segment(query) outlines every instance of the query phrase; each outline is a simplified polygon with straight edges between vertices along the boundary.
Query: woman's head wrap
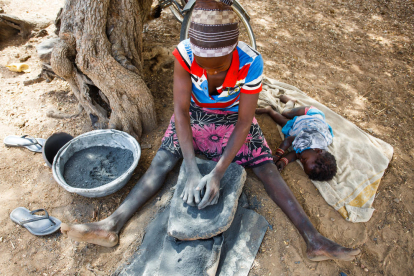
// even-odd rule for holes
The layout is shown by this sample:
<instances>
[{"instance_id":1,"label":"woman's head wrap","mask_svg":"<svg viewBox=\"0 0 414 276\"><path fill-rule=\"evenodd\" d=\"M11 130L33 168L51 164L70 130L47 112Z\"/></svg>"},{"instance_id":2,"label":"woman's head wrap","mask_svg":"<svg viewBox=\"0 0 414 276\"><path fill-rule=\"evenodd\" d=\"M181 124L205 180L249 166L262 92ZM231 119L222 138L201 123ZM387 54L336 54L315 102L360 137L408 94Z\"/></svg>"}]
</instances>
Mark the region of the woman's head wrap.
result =
<instances>
[{"instance_id":1,"label":"woman's head wrap","mask_svg":"<svg viewBox=\"0 0 414 276\"><path fill-rule=\"evenodd\" d=\"M211 0L197 0L192 15L189 33L190 41L194 55L201 57L220 57L232 53L237 44L239 35L238 20L237 16L230 6L232 4L232 0L223 0L219 1Z\"/></svg>"}]
</instances>

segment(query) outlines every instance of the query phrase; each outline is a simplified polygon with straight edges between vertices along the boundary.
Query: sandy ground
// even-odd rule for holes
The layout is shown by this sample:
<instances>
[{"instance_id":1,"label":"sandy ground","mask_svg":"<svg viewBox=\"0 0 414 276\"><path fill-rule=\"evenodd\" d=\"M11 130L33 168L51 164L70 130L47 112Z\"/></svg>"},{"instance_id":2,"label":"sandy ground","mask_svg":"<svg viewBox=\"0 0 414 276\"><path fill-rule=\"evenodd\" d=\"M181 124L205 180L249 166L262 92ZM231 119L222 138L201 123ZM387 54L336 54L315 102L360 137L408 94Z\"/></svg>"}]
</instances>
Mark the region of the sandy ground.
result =
<instances>
[{"instance_id":1,"label":"sandy ground","mask_svg":"<svg viewBox=\"0 0 414 276\"><path fill-rule=\"evenodd\" d=\"M252 206L273 225L268 231L249 275L337 275L341 272L351 275L412 275L414 268L414 222L413 169L414 91L413 78L414 56L414 4L411 0L314 1L253 1L241 0L242 5L249 11L258 46L265 62L265 75L296 86L373 135L393 145L395 153L382 181L373 206L376 210L368 223L353 224L346 221L326 203L297 164L289 165L282 175L319 231L326 236L344 245L361 248L362 252L354 262L328 261L318 263L307 260L305 256L305 244L297 231L283 213L269 198L257 178L249 171L244 190ZM112 213L147 168L160 143L172 112L172 69L171 56L156 56L148 54L145 79L157 102L158 128L145 135L142 142L151 144L153 148L144 150L138 167L131 181L117 193L103 198L91 199L68 193L53 180L51 170L45 166L41 154L36 154L24 149L0 147L0 224L0 275L108 275L128 259L142 240L145 227L158 209L168 203L178 168L172 173L166 187L132 218L120 234L120 245L110 249L71 241L58 233L45 237L36 237L10 220L9 215L14 208L21 206L31 209L44 208L64 222L75 223L100 220ZM46 38L18 39L0 44L0 140L9 135L29 134L33 136L47 138L54 132L63 131L75 136L91 130L90 122L85 114L75 119L59 120L48 118L45 113L50 109L74 114L77 109L76 99L65 82L60 80L24 86L23 81L38 76L40 64L34 47ZM174 21L171 12L164 10L161 18L151 22L145 28L145 52L168 52L179 40L180 24ZM1 0L0 5L7 14L52 21L64 0L28 0ZM281 142L273 121L268 116L261 115L257 118L273 150ZM32 69L30 73L12 73L3 66L28 55L32 56L26 61ZM53 35L53 25L47 31Z\"/></svg>"}]
</instances>

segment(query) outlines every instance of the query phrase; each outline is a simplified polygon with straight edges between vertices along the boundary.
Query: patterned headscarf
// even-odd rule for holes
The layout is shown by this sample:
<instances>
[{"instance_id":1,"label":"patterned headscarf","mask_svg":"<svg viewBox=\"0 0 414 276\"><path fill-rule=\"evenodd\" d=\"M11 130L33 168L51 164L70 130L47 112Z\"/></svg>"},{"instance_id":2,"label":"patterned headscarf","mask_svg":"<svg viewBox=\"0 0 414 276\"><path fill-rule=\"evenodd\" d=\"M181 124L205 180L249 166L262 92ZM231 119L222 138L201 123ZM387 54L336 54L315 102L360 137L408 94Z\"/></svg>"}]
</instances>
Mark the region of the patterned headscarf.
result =
<instances>
[{"instance_id":1,"label":"patterned headscarf","mask_svg":"<svg viewBox=\"0 0 414 276\"><path fill-rule=\"evenodd\" d=\"M194 55L202 57L219 57L227 55L231 53L237 45L239 33L237 16L230 6L232 4L232 0L223 0L219 1L211 0L206 0L202 1L198 0L193 11L189 32L190 41Z\"/></svg>"}]
</instances>

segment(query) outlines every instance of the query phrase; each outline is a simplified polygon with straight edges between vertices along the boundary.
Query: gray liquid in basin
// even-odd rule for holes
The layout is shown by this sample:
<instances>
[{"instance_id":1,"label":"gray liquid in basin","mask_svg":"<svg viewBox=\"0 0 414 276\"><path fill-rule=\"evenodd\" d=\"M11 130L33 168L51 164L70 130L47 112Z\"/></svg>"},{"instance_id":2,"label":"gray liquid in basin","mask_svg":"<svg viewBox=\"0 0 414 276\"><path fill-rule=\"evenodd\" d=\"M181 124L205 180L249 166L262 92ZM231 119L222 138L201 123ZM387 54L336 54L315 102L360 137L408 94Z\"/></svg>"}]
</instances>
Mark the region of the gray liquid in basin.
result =
<instances>
[{"instance_id":1,"label":"gray liquid in basin","mask_svg":"<svg viewBox=\"0 0 414 276\"><path fill-rule=\"evenodd\" d=\"M67 161L64 167L64 178L67 184L73 187L89 189L98 187L113 181L123 174L132 164L134 160L132 151L125 149L101 146L97 146L89 148L77 152Z\"/></svg>"}]
</instances>

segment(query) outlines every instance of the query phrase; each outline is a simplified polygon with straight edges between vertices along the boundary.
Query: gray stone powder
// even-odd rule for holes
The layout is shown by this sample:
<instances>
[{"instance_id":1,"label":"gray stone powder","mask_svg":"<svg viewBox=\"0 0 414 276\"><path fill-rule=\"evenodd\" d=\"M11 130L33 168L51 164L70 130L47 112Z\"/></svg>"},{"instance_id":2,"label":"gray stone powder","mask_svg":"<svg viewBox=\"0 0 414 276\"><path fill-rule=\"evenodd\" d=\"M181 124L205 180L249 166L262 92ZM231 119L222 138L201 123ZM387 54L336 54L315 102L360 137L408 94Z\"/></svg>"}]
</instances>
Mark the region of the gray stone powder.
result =
<instances>
[{"instance_id":1,"label":"gray stone powder","mask_svg":"<svg viewBox=\"0 0 414 276\"><path fill-rule=\"evenodd\" d=\"M77 152L66 162L63 175L67 184L73 187L89 189L98 187L108 183L114 180L123 174L132 164L134 160L132 151L126 149L102 146L97 146L89 148Z\"/></svg>"}]
</instances>

